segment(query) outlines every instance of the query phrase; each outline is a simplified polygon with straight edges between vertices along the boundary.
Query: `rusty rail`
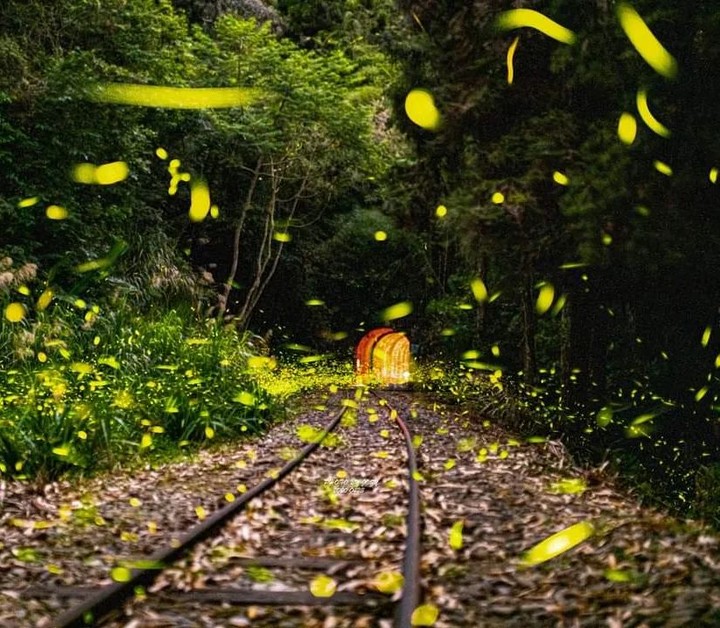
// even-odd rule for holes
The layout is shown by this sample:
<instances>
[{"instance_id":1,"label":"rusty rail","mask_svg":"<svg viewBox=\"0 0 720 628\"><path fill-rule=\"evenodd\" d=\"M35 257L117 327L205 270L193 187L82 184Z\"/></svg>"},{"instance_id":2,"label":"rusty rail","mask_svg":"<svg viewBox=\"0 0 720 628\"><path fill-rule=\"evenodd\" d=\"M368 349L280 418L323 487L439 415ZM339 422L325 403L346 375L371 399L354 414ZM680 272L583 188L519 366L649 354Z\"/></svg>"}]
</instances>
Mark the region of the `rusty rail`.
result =
<instances>
[{"instance_id":1,"label":"rusty rail","mask_svg":"<svg viewBox=\"0 0 720 628\"><path fill-rule=\"evenodd\" d=\"M214 534L226 523L241 512L251 500L267 491L282 479L297 469L322 443L327 436L336 429L348 408L344 405L326 426L320 438L302 449L299 455L282 467L274 477L266 479L250 489L235 501L226 505L192 528L176 543L158 550L146 559L148 567L131 569L128 581L116 582L99 588L87 587L34 587L25 592L31 596L43 597L49 595L70 598L81 598L81 601L55 618L52 624L55 628L69 628L99 623L139 590L150 586L165 568L180 558L196 545ZM396 412L393 418L403 436L407 451L408 481L408 512L406 520L407 532L402 571L404 578L402 596L397 604L395 622L397 628L410 628L412 614L421 599L420 576L420 500L418 483L416 479L417 463L410 430ZM384 606L387 599L376 595L337 594L325 600L311 599L308 592L291 592L283 602L287 604L315 604ZM196 596L198 601L210 602L225 601L232 603L280 603L281 595L275 602L266 596L249 595L246 591L219 590ZM188 593L165 592L163 596L175 599L188 598Z\"/></svg>"}]
</instances>

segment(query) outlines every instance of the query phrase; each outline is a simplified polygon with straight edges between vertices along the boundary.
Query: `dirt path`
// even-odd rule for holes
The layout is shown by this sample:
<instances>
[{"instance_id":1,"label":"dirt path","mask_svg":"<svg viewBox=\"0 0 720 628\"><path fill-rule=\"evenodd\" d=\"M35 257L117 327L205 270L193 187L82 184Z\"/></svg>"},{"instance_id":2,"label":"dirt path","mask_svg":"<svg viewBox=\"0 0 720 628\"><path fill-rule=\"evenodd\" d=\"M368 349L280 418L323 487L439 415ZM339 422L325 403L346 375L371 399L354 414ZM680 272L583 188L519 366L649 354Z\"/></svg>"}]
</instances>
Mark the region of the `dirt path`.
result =
<instances>
[{"instance_id":1,"label":"dirt path","mask_svg":"<svg viewBox=\"0 0 720 628\"><path fill-rule=\"evenodd\" d=\"M408 394L387 393L387 400L408 420L417 437L423 507L423 582L426 601L440 610L435 626L719 626L720 616L720 539L703 529L638 506L631 498L569 466L559 444L523 444L489 422ZM371 398L361 401L356 420L344 422L335 446L320 449L298 475L286 478L225 529L159 578L146 597L153 603L131 602L110 626L392 626L392 594L378 594L375 583L379 574L399 571L404 540L405 473L402 441L390 422L388 405ZM328 422L328 411L312 409L274 428L260 440L201 454L197 459L131 475L100 477L77 486L56 482L33 496L21 485L6 486L0 517L0 626L41 626L71 602L65 599L25 597L27 587L90 586L109 583L111 569L170 542L188 527L281 466L302 447L297 428ZM251 589L267 592L305 591L319 574L332 578L340 591L374 598L369 611L346 607L274 607L184 603L167 596L170 590ZM583 521L593 533L575 548L534 567L522 566L523 553L550 535ZM335 395L327 404L335 408L343 396ZM448 542L454 525L455 548Z\"/></svg>"}]
</instances>

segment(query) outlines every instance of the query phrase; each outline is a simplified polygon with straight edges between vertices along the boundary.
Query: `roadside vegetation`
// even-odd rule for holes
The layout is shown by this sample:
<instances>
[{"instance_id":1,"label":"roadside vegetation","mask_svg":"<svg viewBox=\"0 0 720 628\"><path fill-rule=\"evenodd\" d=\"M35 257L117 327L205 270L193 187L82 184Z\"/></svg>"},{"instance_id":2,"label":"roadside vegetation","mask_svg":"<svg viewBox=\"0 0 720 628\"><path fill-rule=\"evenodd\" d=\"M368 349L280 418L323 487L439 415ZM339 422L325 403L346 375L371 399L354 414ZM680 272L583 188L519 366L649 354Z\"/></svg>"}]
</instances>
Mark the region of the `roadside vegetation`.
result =
<instances>
[{"instance_id":1,"label":"roadside vegetation","mask_svg":"<svg viewBox=\"0 0 720 628\"><path fill-rule=\"evenodd\" d=\"M0 6L0 467L3 477L29 478L102 468L258 432L279 415L291 394L350 381L352 345L370 327L386 323L408 333L419 361L421 387L502 416L530 434L560 439L590 465L611 465L644 495L675 510L718 522L720 455L719 211L718 77L706 70L720 64L720 12L705 2L688 9L668 0L578 3L567 0L532 3L534 9L561 25L559 39L510 12L512 3L358 0L237 2L230 11L209 0L57 0L9 0ZM242 96L233 107L159 107L102 100L108 86L128 83L143 87L230 88ZM663 43L665 65L652 67L628 35L628 14ZM410 95L427 105L419 118L408 105ZM388 321L381 314L403 303L403 315Z\"/></svg>"}]
</instances>

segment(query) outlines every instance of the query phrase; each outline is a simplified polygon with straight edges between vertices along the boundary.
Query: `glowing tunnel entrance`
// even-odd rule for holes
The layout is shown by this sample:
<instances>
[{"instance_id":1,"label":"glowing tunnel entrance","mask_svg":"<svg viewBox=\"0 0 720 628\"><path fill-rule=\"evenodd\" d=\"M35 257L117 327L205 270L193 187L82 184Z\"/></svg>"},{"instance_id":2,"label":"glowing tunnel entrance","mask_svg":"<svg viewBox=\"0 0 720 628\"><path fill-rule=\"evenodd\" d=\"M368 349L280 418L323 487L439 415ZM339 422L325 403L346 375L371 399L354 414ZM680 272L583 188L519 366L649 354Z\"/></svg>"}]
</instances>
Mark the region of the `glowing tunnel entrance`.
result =
<instances>
[{"instance_id":1,"label":"glowing tunnel entrance","mask_svg":"<svg viewBox=\"0 0 720 628\"><path fill-rule=\"evenodd\" d=\"M359 382L364 383L375 381L385 385L402 385L408 383L410 379L410 343L406 335L402 332L396 332L390 328L384 327L371 330L361 339L356 348L355 357L355 370Z\"/></svg>"}]
</instances>

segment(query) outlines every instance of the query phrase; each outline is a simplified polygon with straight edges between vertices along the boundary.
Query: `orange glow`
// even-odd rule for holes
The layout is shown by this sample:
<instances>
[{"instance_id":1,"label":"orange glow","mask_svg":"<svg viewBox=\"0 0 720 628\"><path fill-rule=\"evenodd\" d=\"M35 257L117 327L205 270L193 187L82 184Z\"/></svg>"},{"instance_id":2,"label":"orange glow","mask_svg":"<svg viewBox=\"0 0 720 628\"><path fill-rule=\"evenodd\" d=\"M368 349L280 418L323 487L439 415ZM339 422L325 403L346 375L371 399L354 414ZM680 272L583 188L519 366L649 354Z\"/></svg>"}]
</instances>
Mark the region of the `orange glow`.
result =
<instances>
[{"instance_id":1,"label":"orange glow","mask_svg":"<svg viewBox=\"0 0 720 628\"><path fill-rule=\"evenodd\" d=\"M385 385L399 385L406 384L410 379L410 343L406 335L402 332L397 332L387 327L381 327L370 331L361 339L356 348L355 357L355 370L359 383L366 383L374 380Z\"/></svg>"}]
</instances>

